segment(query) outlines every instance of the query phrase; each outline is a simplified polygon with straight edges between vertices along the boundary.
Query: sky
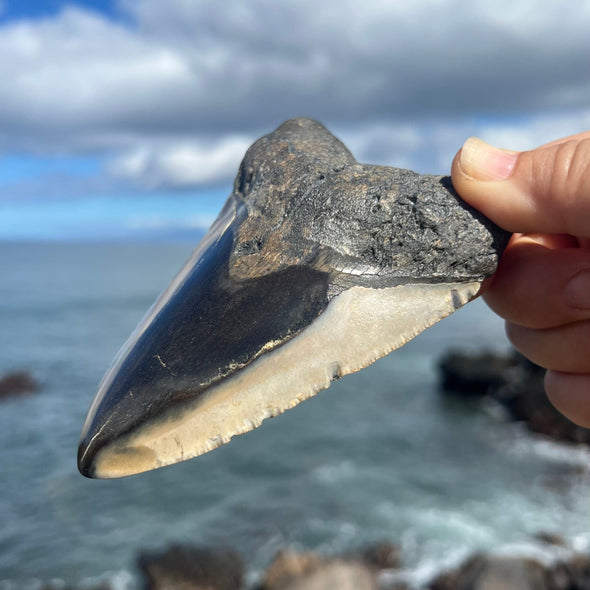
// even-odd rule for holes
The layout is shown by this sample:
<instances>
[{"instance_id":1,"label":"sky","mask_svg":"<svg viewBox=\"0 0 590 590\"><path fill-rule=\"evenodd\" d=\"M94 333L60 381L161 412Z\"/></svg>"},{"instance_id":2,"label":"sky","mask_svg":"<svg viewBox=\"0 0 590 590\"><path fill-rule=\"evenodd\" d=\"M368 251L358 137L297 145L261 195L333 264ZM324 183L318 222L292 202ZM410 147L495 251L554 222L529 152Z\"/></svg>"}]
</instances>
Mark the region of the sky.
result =
<instances>
[{"instance_id":1,"label":"sky","mask_svg":"<svg viewBox=\"0 0 590 590\"><path fill-rule=\"evenodd\" d=\"M359 161L404 167L427 173L447 173L454 153L470 134L507 148L524 149L590 128L590 0L414 0L408 3L395 0L145 0L0 0L0 239L94 239L131 238L154 231L178 231L207 228L224 202L245 149L256 139L295 115L317 118L348 145Z\"/></svg>"}]
</instances>

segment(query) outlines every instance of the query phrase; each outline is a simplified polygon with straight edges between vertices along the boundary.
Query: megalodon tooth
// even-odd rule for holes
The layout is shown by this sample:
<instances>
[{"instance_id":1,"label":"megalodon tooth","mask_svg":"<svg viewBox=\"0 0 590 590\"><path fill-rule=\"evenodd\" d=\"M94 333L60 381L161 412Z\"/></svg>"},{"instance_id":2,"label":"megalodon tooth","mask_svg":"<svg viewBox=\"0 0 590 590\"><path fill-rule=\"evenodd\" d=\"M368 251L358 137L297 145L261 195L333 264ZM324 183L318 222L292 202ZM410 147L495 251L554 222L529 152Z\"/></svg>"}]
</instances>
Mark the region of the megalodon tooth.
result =
<instances>
[{"instance_id":1,"label":"megalodon tooth","mask_svg":"<svg viewBox=\"0 0 590 590\"><path fill-rule=\"evenodd\" d=\"M120 477L153 469L203 454L309 398L341 376L355 372L402 345L476 296L483 279L493 274L509 235L459 199L448 177L422 175L406 170L358 163L346 147L318 122L302 118L291 120L253 144L246 153L226 205L188 262L152 307L117 356L102 381L83 427L78 457L79 470L86 476L100 478Z\"/></svg>"}]
</instances>

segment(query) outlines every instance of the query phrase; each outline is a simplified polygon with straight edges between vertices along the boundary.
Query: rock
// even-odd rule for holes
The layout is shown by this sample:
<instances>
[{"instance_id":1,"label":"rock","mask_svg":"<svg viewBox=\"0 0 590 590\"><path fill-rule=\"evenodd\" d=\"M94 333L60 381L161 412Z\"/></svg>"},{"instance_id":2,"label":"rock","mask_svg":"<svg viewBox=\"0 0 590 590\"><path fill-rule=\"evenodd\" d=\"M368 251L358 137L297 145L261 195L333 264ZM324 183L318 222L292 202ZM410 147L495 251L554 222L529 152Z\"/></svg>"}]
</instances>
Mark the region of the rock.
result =
<instances>
[{"instance_id":1,"label":"rock","mask_svg":"<svg viewBox=\"0 0 590 590\"><path fill-rule=\"evenodd\" d=\"M548 571L539 561L530 558L497 556L477 554L468 559L465 563L455 570L441 574L428 585L429 590L554 590L548 583Z\"/></svg>"},{"instance_id":2,"label":"rock","mask_svg":"<svg viewBox=\"0 0 590 590\"><path fill-rule=\"evenodd\" d=\"M238 590L242 587L243 577L243 565L239 556L233 550L221 548L198 547L186 545L172 545L162 553L141 553L138 558L138 565L145 578L145 590Z\"/></svg>"},{"instance_id":3,"label":"rock","mask_svg":"<svg viewBox=\"0 0 590 590\"><path fill-rule=\"evenodd\" d=\"M551 590L586 590L590 589L590 556L581 554L577 554L568 560L560 563L555 566L551 572L551 576L554 586Z\"/></svg>"},{"instance_id":4,"label":"rock","mask_svg":"<svg viewBox=\"0 0 590 590\"><path fill-rule=\"evenodd\" d=\"M18 371L5 374L1 379L0 377L0 398L16 395L35 392L39 389L39 385L32 375L28 372L24 371Z\"/></svg>"},{"instance_id":5,"label":"rock","mask_svg":"<svg viewBox=\"0 0 590 590\"><path fill-rule=\"evenodd\" d=\"M484 554L475 554L454 570L440 574L428 586L428 590L590 590L590 555L576 554L566 560L559 561L553 565L545 565L532 558L515 556L496 556Z\"/></svg>"},{"instance_id":6,"label":"rock","mask_svg":"<svg viewBox=\"0 0 590 590\"><path fill-rule=\"evenodd\" d=\"M469 395L479 396L488 394L493 389L505 384L509 374L509 370L517 364L516 358L510 356L497 354L489 352L485 352L478 354L467 354L456 351L451 351L441 358L438 366L441 386L444 391Z\"/></svg>"},{"instance_id":7,"label":"rock","mask_svg":"<svg viewBox=\"0 0 590 590\"><path fill-rule=\"evenodd\" d=\"M517 421L523 421L531 431L545 435L556 440L578 443L590 443L590 430L576 425L556 410L547 398L544 387L544 369L532 363L518 354L518 364L517 369L511 372L504 385L492 390L492 397L503 405L509 412L512 418Z\"/></svg>"},{"instance_id":8,"label":"rock","mask_svg":"<svg viewBox=\"0 0 590 590\"><path fill-rule=\"evenodd\" d=\"M312 552L300 554L290 551L281 551L266 571L265 578L259 590L377 590L377 582L374 574L368 567L357 559L345 560L341 558L329 558L321 557Z\"/></svg>"},{"instance_id":9,"label":"rock","mask_svg":"<svg viewBox=\"0 0 590 590\"><path fill-rule=\"evenodd\" d=\"M555 532L541 531L534 536L534 538L544 544L551 545L558 547L567 547L567 544L563 536Z\"/></svg>"},{"instance_id":10,"label":"rock","mask_svg":"<svg viewBox=\"0 0 590 590\"><path fill-rule=\"evenodd\" d=\"M281 588L293 580L307 575L322 565L326 560L313 552L299 553L289 550L283 550L278 553L274 560L266 570L264 582L261 587L264 590L276 589Z\"/></svg>"},{"instance_id":11,"label":"rock","mask_svg":"<svg viewBox=\"0 0 590 590\"><path fill-rule=\"evenodd\" d=\"M498 354L486 352L474 355L456 352L447 353L439 362L440 384L442 391L457 393L468 396L486 396L497 401L507 410L510 417L516 421L523 421L531 431L565 442L590 444L590 430L577 426L556 410L547 398L544 388L544 370L515 351L507 354Z\"/></svg>"},{"instance_id":12,"label":"rock","mask_svg":"<svg viewBox=\"0 0 590 590\"><path fill-rule=\"evenodd\" d=\"M38 585L38 590L113 590L111 585L106 581L100 581L97 585L87 586L85 583L82 589L77 588L64 583L62 580L55 580L48 582L43 582L39 587Z\"/></svg>"},{"instance_id":13,"label":"rock","mask_svg":"<svg viewBox=\"0 0 590 590\"><path fill-rule=\"evenodd\" d=\"M359 563L335 560L325 564L303 577L284 587L285 590L378 590L377 582L374 576L367 567Z\"/></svg>"},{"instance_id":14,"label":"rock","mask_svg":"<svg viewBox=\"0 0 590 590\"><path fill-rule=\"evenodd\" d=\"M389 541L383 541L368 547L361 553L361 557L364 563L370 567L377 570L394 569L400 568L402 563L401 556L401 547Z\"/></svg>"}]
</instances>

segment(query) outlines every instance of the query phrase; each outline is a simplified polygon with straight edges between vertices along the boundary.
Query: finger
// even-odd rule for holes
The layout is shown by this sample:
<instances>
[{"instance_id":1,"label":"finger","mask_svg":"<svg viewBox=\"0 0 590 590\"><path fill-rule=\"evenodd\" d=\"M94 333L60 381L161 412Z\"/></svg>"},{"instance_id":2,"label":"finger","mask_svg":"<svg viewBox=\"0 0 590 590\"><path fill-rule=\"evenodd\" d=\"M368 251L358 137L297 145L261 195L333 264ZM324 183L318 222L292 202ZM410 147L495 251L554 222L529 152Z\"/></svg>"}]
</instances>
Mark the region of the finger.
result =
<instances>
[{"instance_id":1,"label":"finger","mask_svg":"<svg viewBox=\"0 0 590 590\"><path fill-rule=\"evenodd\" d=\"M457 191L465 200L503 228L513 232L565 233L578 236L590 237L590 134L585 133L525 152L516 152L494 148L476 138L468 139L455 158L452 169L452 181Z\"/></svg>"},{"instance_id":2,"label":"finger","mask_svg":"<svg viewBox=\"0 0 590 590\"><path fill-rule=\"evenodd\" d=\"M590 138L590 131L586 131L581 133L572 135L543 144L538 147L550 147L564 143L574 140L575 141L582 139Z\"/></svg>"},{"instance_id":3,"label":"finger","mask_svg":"<svg viewBox=\"0 0 590 590\"><path fill-rule=\"evenodd\" d=\"M548 371L545 378L545 388L548 398L555 407L559 411L575 423L583 427L590 428L590 375L584 375L564 373L555 371Z\"/></svg>"},{"instance_id":4,"label":"finger","mask_svg":"<svg viewBox=\"0 0 590 590\"><path fill-rule=\"evenodd\" d=\"M541 329L554 327L569 323L590 319L590 250L575 248L552 249L557 245L570 243L571 238L564 236L515 236L508 245L491 284L484 295L484 299L494 312L513 323L530 328Z\"/></svg>"},{"instance_id":5,"label":"finger","mask_svg":"<svg viewBox=\"0 0 590 590\"><path fill-rule=\"evenodd\" d=\"M506 332L509 339L522 354L535 363L545 368L569 373L584 374L590 374L590 358L587 352L590 348L590 321L585 321L542 330L523 327L509 322L506 326Z\"/></svg>"},{"instance_id":6,"label":"finger","mask_svg":"<svg viewBox=\"0 0 590 590\"><path fill-rule=\"evenodd\" d=\"M549 249L568 248L576 248L580 247L580 243L578 239L572 236L565 234L524 234L514 233L511 237L505 251L506 252L518 242L519 246L524 240L533 241ZM495 276L491 276L483 280L478 291L477 296L483 295L492 287ZM502 266L502 260L498 263Z\"/></svg>"}]
</instances>

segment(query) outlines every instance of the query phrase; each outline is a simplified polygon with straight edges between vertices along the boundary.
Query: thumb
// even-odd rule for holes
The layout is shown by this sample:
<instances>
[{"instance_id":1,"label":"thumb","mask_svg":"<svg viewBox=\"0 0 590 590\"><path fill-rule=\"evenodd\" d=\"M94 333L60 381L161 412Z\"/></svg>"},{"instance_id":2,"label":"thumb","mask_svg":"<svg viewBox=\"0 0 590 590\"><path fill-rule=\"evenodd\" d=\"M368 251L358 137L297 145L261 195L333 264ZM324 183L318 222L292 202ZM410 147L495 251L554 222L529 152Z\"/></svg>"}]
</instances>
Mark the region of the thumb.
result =
<instances>
[{"instance_id":1,"label":"thumb","mask_svg":"<svg viewBox=\"0 0 590 590\"><path fill-rule=\"evenodd\" d=\"M462 198L507 231L523 233L565 233L581 237L590 237L590 131L545 145L529 151L520 152L498 149L476 138L469 138L455 157L452 168L452 183Z\"/></svg>"}]
</instances>

